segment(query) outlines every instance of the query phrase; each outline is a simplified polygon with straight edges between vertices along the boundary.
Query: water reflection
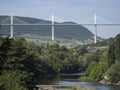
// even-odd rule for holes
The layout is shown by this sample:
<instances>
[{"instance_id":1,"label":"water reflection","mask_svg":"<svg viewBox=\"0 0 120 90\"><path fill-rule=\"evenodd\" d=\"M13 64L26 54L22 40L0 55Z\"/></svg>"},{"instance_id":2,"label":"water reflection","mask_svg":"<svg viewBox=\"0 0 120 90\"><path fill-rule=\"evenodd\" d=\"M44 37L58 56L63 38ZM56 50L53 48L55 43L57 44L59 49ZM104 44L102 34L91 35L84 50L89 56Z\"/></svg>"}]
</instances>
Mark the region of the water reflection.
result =
<instances>
[{"instance_id":1,"label":"water reflection","mask_svg":"<svg viewBox=\"0 0 120 90\"><path fill-rule=\"evenodd\" d=\"M41 76L40 77L37 81L38 81L37 84L41 84L44 85L42 84L51 85L55 85L70 86L78 86L85 87L96 88L96 90L120 90L120 86L105 85L101 84L94 83L84 82L80 82L78 79L80 78L81 74L64 74L62 75L55 75Z\"/></svg>"}]
</instances>

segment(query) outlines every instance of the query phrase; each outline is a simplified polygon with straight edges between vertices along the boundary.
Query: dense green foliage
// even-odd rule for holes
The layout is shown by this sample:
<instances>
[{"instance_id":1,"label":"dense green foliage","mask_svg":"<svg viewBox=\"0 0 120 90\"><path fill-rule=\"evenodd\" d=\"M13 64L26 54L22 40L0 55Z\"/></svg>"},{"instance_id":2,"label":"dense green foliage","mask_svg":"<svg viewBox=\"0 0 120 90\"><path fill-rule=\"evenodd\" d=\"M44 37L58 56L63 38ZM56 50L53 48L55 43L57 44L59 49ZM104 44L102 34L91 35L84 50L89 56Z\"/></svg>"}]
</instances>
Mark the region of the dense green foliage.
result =
<instances>
[{"instance_id":1,"label":"dense green foliage","mask_svg":"<svg viewBox=\"0 0 120 90\"><path fill-rule=\"evenodd\" d=\"M24 86L24 82L22 81L20 81L26 77L25 73L23 73L12 71L4 71L2 74L2 76L0 76L0 90L26 90L28 89Z\"/></svg>"},{"instance_id":2,"label":"dense green foliage","mask_svg":"<svg viewBox=\"0 0 120 90\"><path fill-rule=\"evenodd\" d=\"M117 36L115 42L115 58L116 62L120 62L120 34L118 35Z\"/></svg>"},{"instance_id":3,"label":"dense green foliage","mask_svg":"<svg viewBox=\"0 0 120 90\"><path fill-rule=\"evenodd\" d=\"M52 68L56 71L54 72L61 73L72 73L79 72L79 67L80 69L79 63L77 59L77 55L76 54L73 50L69 49L68 50L65 46L59 47L59 45L57 44L53 44L55 45L50 45L49 47L45 48L44 52L43 50L44 55L42 57L46 63L47 63L52 67L54 67Z\"/></svg>"},{"instance_id":4,"label":"dense green foliage","mask_svg":"<svg viewBox=\"0 0 120 90\"><path fill-rule=\"evenodd\" d=\"M79 79L83 81L97 82L102 78L103 72L104 74L107 69L108 69L108 65L103 61L98 62L100 63L94 62L93 62L89 65L87 71L86 69L85 76L81 78Z\"/></svg>"},{"instance_id":5,"label":"dense green foliage","mask_svg":"<svg viewBox=\"0 0 120 90\"><path fill-rule=\"evenodd\" d=\"M109 47L108 52L108 63L110 67L111 65L111 64L115 63L115 43L114 43Z\"/></svg>"},{"instance_id":6,"label":"dense green foliage","mask_svg":"<svg viewBox=\"0 0 120 90\"><path fill-rule=\"evenodd\" d=\"M120 60L120 34L118 35L117 35L114 42L110 47L108 51L108 62L110 66L114 63L117 62L119 62Z\"/></svg>"},{"instance_id":7,"label":"dense green foliage","mask_svg":"<svg viewBox=\"0 0 120 90\"><path fill-rule=\"evenodd\" d=\"M83 81L88 81L97 82L101 80L101 79L105 79L107 83L108 82L117 83L119 80L120 82L120 34L116 36L115 40L106 51L101 54L101 55L99 54L101 58L97 61L99 62L92 62L95 60L92 60L92 61L89 65L86 71L85 70L85 75L79 79Z\"/></svg>"},{"instance_id":8,"label":"dense green foliage","mask_svg":"<svg viewBox=\"0 0 120 90\"><path fill-rule=\"evenodd\" d=\"M75 50L73 49L69 49L64 46L59 46L58 44L54 44L43 46L38 46L32 45L26 42L26 40L22 38L18 39L11 39L7 37L6 38L0 37L0 89L3 90L29 90L33 89L37 79L40 78L41 75L45 76L46 75L54 74L69 73L73 73L84 72L85 70L85 75L79 80L88 81L97 82L102 79L102 78L105 74L109 79L109 81L113 82L117 82L120 81L120 63L119 65L120 59L120 36L119 34L116 38L114 43L110 46L108 50L95 50L94 52L90 52L90 51L84 48L79 49ZM114 72L117 70L119 72Z\"/></svg>"},{"instance_id":9,"label":"dense green foliage","mask_svg":"<svg viewBox=\"0 0 120 90\"><path fill-rule=\"evenodd\" d=\"M87 50L83 48L78 50L69 49L64 46L59 46L58 44L54 44L45 46L37 46L28 44L25 39L22 38L18 39L14 39L4 38L0 37L0 76L1 74L0 81L0 88L4 88L4 90L7 90L7 88L13 88L13 87L10 83L13 77L16 79L17 79L16 84L13 83L14 87L26 88L30 89L34 87L35 83L35 80L40 77L40 75L56 74L63 73L72 73L83 72L89 63L87 59L84 63L88 63L84 66L82 64L83 60L81 59L80 61L78 58L84 55L89 52ZM11 73L9 77L8 75L8 80L5 79L9 73ZM6 86L7 84L11 86L8 87Z\"/></svg>"},{"instance_id":10,"label":"dense green foliage","mask_svg":"<svg viewBox=\"0 0 120 90\"><path fill-rule=\"evenodd\" d=\"M111 66L109 70L107 71L105 75L108 77L108 81L110 81L114 83L118 82L119 80L120 82L120 34L116 36L114 43L110 46L108 54L109 59L108 57L108 61L110 67Z\"/></svg>"},{"instance_id":11,"label":"dense green foliage","mask_svg":"<svg viewBox=\"0 0 120 90\"><path fill-rule=\"evenodd\" d=\"M111 66L109 70L108 68L108 71L104 74L108 77L108 81L110 81L114 83L118 82L119 80L120 82L120 62L118 63L116 63Z\"/></svg>"},{"instance_id":12,"label":"dense green foliage","mask_svg":"<svg viewBox=\"0 0 120 90\"><path fill-rule=\"evenodd\" d=\"M109 82L110 81L114 83L118 82L119 80L120 82L120 34L118 35L117 35L114 42L110 47L108 53L108 63L110 67L110 70L109 68L105 75L107 76Z\"/></svg>"},{"instance_id":13,"label":"dense green foliage","mask_svg":"<svg viewBox=\"0 0 120 90\"><path fill-rule=\"evenodd\" d=\"M32 88L34 84L34 81L32 80L36 79L34 78L42 74L55 73L55 72L46 62L42 60L40 56L35 47L32 46L27 43L23 38L16 40L11 39L7 38L6 38L1 41L0 42L1 42L0 49L0 72L2 76L1 78L3 78L3 79L0 80L3 80L4 78L4 76L5 73L1 73L5 71L8 72L19 72L21 73L16 73L17 75L15 76L19 76L19 74L23 77L25 78L21 80L25 81L24 82L25 86L29 87L27 88ZM5 82L3 82L3 85L7 85L5 83L7 82L7 84L9 80L8 80ZM4 86L5 90L9 90L5 88L7 86ZM17 78L18 80L22 78L20 78L15 77L16 78ZM14 77L12 77L8 77L10 79ZM26 77L23 76L25 75ZM13 74L14 76L14 73ZM25 74L22 74L23 73ZM19 82L18 83L19 85Z\"/></svg>"}]
</instances>

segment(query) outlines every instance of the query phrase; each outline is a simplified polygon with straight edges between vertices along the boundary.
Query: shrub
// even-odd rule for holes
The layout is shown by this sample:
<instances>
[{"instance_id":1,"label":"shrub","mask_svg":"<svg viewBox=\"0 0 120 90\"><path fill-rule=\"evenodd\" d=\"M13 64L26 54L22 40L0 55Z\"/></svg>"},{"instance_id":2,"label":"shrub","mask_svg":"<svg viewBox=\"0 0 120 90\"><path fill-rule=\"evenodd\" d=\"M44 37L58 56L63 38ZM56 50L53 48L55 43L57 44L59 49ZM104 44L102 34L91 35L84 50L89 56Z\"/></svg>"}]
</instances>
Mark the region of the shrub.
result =
<instances>
[{"instance_id":1,"label":"shrub","mask_svg":"<svg viewBox=\"0 0 120 90\"><path fill-rule=\"evenodd\" d=\"M25 88L24 84L21 80L23 76L19 73L14 71L10 72L12 71L4 71L2 74L2 76L0 76L0 90L27 90L27 88Z\"/></svg>"},{"instance_id":2,"label":"shrub","mask_svg":"<svg viewBox=\"0 0 120 90\"><path fill-rule=\"evenodd\" d=\"M81 81L85 81L90 82L88 81L93 82L98 82L102 77L103 73L105 73L108 68L108 65L103 61L98 62L100 63L94 62L92 62L88 67L85 73L85 76L81 77L80 79Z\"/></svg>"},{"instance_id":3,"label":"shrub","mask_svg":"<svg viewBox=\"0 0 120 90\"><path fill-rule=\"evenodd\" d=\"M109 81L114 82L120 81L120 62L113 64L109 70L108 68L108 71L104 74L108 77Z\"/></svg>"}]
</instances>

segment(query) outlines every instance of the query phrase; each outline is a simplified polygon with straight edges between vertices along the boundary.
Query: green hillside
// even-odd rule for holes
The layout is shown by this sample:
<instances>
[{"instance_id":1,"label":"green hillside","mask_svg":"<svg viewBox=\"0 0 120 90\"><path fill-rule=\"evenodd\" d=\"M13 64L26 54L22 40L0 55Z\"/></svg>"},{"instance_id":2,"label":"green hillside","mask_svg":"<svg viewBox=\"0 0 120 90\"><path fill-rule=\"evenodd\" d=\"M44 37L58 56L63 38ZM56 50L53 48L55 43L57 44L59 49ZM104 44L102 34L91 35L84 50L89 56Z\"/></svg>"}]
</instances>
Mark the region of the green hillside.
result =
<instances>
[{"instance_id":1,"label":"green hillside","mask_svg":"<svg viewBox=\"0 0 120 90\"><path fill-rule=\"evenodd\" d=\"M93 35L92 32L91 32L85 27L80 25L76 26L72 26L68 25L69 26L61 25L59 26L55 26L55 36L56 38L71 39L75 39L80 41L84 41L90 39L94 40L93 39ZM14 26L14 35L15 37L19 37L23 34L35 34L41 36L51 36L51 26L38 26L40 25L34 26L33 25L29 26L22 25L20 26ZM51 21L40 19L25 17L14 16L14 24L50 24L51 22ZM10 16L0 16L0 20L1 24L6 24L5 23L9 24L10 22ZM9 26L4 26L2 25L1 28L0 34L7 35L9 35ZM77 24L73 22L60 22L62 23L54 22L57 24Z\"/></svg>"}]
</instances>

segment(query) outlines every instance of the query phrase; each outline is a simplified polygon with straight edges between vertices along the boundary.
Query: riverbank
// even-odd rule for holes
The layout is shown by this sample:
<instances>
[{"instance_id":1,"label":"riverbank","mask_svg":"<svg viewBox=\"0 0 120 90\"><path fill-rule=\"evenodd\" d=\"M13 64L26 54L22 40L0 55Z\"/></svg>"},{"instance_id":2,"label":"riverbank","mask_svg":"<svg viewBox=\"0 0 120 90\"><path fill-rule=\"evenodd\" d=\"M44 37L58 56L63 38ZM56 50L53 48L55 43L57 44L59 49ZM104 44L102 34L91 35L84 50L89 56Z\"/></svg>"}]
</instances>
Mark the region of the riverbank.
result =
<instances>
[{"instance_id":1,"label":"riverbank","mask_svg":"<svg viewBox=\"0 0 120 90\"><path fill-rule=\"evenodd\" d=\"M115 85L120 86L120 81L119 81L115 83L107 81L104 79L103 79L97 83L104 84L111 85Z\"/></svg>"},{"instance_id":2,"label":"riverbank","mask_svg":"<svg viewBox=\"0 0 120 90\"><path fill-rule=\"evenodd\" d=\"M33 90L97 90L93 88L87 88L79 86L67 86L53 85L36 85L36 88Z\"/></svg>"}]
</instances>

